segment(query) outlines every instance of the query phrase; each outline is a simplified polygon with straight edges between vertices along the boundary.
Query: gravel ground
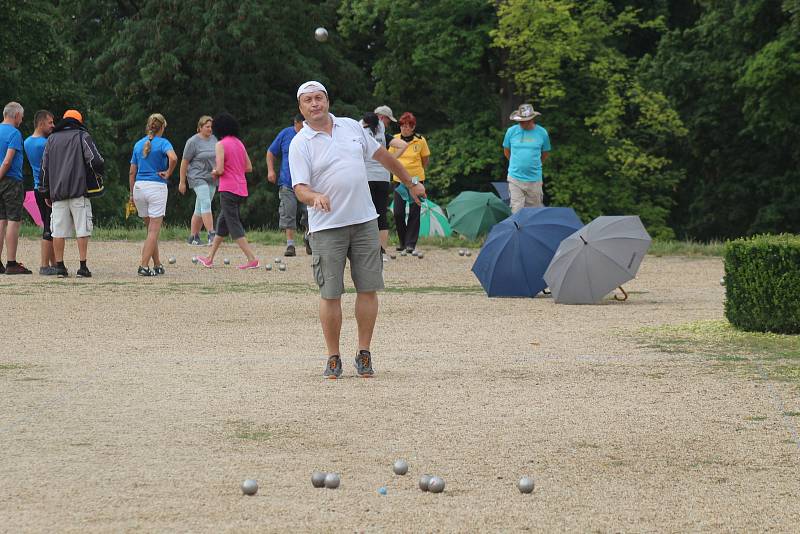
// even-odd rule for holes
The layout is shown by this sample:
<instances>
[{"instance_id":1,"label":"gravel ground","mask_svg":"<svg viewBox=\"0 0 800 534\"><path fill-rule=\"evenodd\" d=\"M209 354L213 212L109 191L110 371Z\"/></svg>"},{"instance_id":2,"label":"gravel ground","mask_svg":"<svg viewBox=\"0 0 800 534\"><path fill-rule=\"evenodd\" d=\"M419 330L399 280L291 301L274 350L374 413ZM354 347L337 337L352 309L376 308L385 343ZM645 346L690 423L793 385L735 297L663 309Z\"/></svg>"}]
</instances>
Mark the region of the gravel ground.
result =
<instances>
[{"instance_id":1,"label":"gravel ground","mask_svg":"<svg viewBox=\"0 0 800 534\"><path fill-rule=\"evenodd\" d=\"M162 243L163 257L178 256L164 277L146 280L135 276L140 242L91 243L91 279L0 276L0 300L4 314L0 351L0 530L5 532L196 531L615 531L796 531L800 522L800 446L777 406L800 411L796 387L725 370L697 355L659 352L642 339L641 327L723 318L722 260L646 257L637 280L626 285L630 300L591 306L556 306L551 299L487 299L469 270L473 258L460 258L454 250L430 250L424 260L408 257L389 262L373 348L377 376L372 381L354 378L355 328L352 293L344 296L344 379L323 381L324 351L308 257L289 258L287 272L241 271L222 265L210 270L190 264L191 255L204 251L178 242ZM314 469L342 473L339 490L314 490L309 477ZM415 488L422 473L440 474L448 483L444 494L426 494ZM525 473L537 479L534 495L520 495L514 484ZM38 254L38 241L24 240L18 256L32 265ZM244 478L257 478L262 486L255 497L243 497L238 486ZM411 470L404 478L391 474L394 459L407 458ZM259 257L271 259L282 252L278 247L255 247ZM238 265L243 256L228 244L222 252ZM68 266L76 270L74 245L69 242Z\"/></svg>"}]
</instances>

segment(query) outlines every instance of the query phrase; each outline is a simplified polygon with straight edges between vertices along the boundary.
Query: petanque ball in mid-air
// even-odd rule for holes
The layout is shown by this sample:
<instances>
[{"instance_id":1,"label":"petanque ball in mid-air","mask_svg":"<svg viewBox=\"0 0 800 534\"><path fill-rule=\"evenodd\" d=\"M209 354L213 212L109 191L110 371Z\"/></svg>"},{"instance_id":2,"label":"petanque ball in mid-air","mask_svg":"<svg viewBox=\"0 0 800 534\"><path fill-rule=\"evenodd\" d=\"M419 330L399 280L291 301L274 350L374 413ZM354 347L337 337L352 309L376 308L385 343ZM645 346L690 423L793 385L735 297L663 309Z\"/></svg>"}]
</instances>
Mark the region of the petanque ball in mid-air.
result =
<instances>
[{"instance_id":1,"label":"petanque ball in mid-air","mask_svg":"<svg viewBox=\"0 0 800 534\"><path fill-rule=\"evenodd\" d=\"M225 258L224 257L223 262L225 265L229 265L230 264L230 260L229 258Z\"/></svg>"},{"instance_id":2,"label":"petanque ball in mid-air","mask_svg":"<svg viewBox=\"0 0 800 534\"><path fill-rule=\"evenodd\" d=\"M408 471L409 466L406 460L399 459L394 462L393 466L393 470L396 475L405 475Z\"/></svg>"},{"instance_id":3,"label":"petanque ball in mid-air","mask_svg":"<svg viewBox=\"0 0 800 534\"><path fill-rule=\"evenodd\" d=\"M323 27L318 27L315 31L314 36L316 40L320 42L324 42L327 41L328 37L328 31Z\"/></svg>"},{"instance_id":4,"label":"petanque ball in mid-air","mask_svg":"<svg viewBox=\"0 0 800 534\"><path fill-rule=\"evenodd\" d=\"M170 264L174 264L176 263L176 259L175 257L171 257L168 259L168 263Z\"/></svg>"},{"instance_id":5,"label":"petanque ball in mid-air","mask_svg":"<svg viewBox=\"0 0 800 534\"><path fill-rule=\"evenodd\" d=\"M244 495L255 495L258 490L258 484L256 480L251 479L247 479L241 483L241 489Z\"/></svg>"},{"instance_id":6,"label":"petanque ball in mid-air","mask_svg":"<svg viewBox=\"0 0 800 534\"><path fill-rule=\"evenodd\" d=\"M196 256L193 256L191 260L193 264L197 264L198 262L198 260Z\"/></svg>"},{"instance_id":7,"label":"petanque ball in mid-air","mask_svg":"<svg viewBox=\"0 0 800 534\"><path fill-rule=\"evenodd\" d=\"M329 473L325 476L324 483L325 487L329 489L335 489L339 487L340 483L340 478L338 474L334 473Z\"/></svg>"},{"instance_id":8,"label":"petanque ball in mid-air","mask_svg":"<svg viewBox=\"0 0 800 534\"><path fill-rule=\"evenodd\" d=\"M424 492L428 491L429 489L429 484L431 479L431 475L424 474L419 478L419 482L418 482L420 490Z\"/></svg>"},{"instance_id":9,"label":"petanque ball in mid-air","mask_svg":"<svg viewBox=\"0 0 800 534\"><path fill-rule=\"evenodd\" d=\"M445 482L442 478L437 476L434 476L430 478L428 485L428 490L432 493L440 493L444 491L445 487Z\"/></svg>"},{"instance_id":10,"label":"petanque ball in mid-air","mask_svg":"<svg viewBox=\"0 0 800 534\"><path fill-rule=\"evenodd\" d=\"M311 477L312 486L316 488L321 488L325 487L325 481L327 473L324 472L314 471Z\"/></svg>"},{"instance_id":11,"label":"petanque ball in mid-air","mask_svg":"<svg viewBox=\"0 0 800 534\"><path fill-rule=\"evenodd\" d=\"M520 492L524 494L529 494L533 492L534 488L534 480L532 477L524 476L518 481L517 486Z\"/></svg>"}]
</instances>

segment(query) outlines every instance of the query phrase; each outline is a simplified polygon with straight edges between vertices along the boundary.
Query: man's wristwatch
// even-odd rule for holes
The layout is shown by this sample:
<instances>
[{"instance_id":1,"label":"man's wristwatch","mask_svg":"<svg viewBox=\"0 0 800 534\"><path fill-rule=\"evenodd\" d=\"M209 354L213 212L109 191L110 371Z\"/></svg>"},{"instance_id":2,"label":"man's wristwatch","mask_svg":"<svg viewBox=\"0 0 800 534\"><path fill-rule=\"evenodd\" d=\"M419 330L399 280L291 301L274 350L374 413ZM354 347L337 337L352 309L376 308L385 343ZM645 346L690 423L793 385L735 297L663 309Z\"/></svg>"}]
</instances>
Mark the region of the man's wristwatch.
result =
<instances>
[{"instance_id":1,"label":"man's wristwatch","mask_svg":"<svg viewBox=\"0 0 800 534\"><path fill-rule=\"evenodd\" d=\"M420 182L419 178L417 176L413 176L411 179L411 183L412 187L418 185Z\"/></svg>"}]
</instances>

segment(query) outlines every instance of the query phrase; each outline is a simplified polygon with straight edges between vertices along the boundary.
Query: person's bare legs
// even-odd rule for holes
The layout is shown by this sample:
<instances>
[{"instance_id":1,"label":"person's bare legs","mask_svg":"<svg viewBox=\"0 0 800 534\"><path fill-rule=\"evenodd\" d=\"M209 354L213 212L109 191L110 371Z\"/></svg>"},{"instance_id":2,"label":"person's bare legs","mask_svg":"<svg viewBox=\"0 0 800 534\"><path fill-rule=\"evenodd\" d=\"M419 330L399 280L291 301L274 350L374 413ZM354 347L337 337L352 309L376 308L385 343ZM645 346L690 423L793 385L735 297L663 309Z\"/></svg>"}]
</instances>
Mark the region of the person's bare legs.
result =
<instances>
[{"instance_id":1,"label":"person's bare legs","mask_svg":"<svg viewBox=\"0 0 800 534\"><path fill-rule=\"evenodd\" d=\"M340 336L342 320L341 298L331 299L320 298L320 319L327 350L329 356L340 355Z\"/></svg>"},{"instance_id":2,"label":"person's bare legs","mask_svg":"<svg viewBox=\"0 0 800 534\"><path fill-rule=\"evenodd\" d=\"M5 239L7 251L7 261L16 261L17 259L16 255L19 235L20 221L12 221L8 220L5 235Z\"/></svg>"},{"instance_id":3,"label":"person's bare legs","mask_svg":"<svg viewBox=\"0 0 800 534\"><path fill-rule=\"evenodd\" d=\"M2 261L2 253L4 245L5 239L5 234L7 226L7 219L2 219L0 222L0 261Z\"/></svg>"},{"instance_id":4,"label":"person's bare legs","mask_svg":"<svg viewBox=\"0 0 800 534\"><path fill-rule=\"evenodd\" d=\"M54 237L52 244L53 248L54 256L56 263L63 262L64 258L65 242L65 238L60 238Z\"/></svg>"},{"instance_id":5,"label":"person's bare legs","mask_svg":"<svg viewBox=\"0 0 800 534\"><path fill-rule=\"evenodd\" d=\"M163 219L163 217L145 217L144 221L147 228L147 236L142 251L142 256L140 265L148 268L151 260L158 260L158 239ZM155 263L157 266L159 263Z\"/></svg>"},{"instance_id":6,"label":"person's bare legs","mask_svg":"<svg viewBox=\"0 0 800 534\"><path fill-rule=\"evenodd\" d=\"M204 222L202 217L197 215L193 214L191 219L190 226L190 235L193 236L198 235L202 226L203 222Z\"/></svg>"},{"instance_id":7,"label":"person's bare legs","mask_svg":"<svg viewBox=\"0 0 800 534\"><path fill-rule=\"evenodd\" d=\"M213 259L219 248L224 239L224 237L215 234L212 244L210 252L207 258L213 262Z\"/></svg>"},{"instance_id":8,"label":"person's bare legs","mask_svg":"<svg viewBox=\"0 0 800 534\"><path fill-rule=\"evenodd\" d=\"M294 239L294 229L290 228L286 228L285 230L286 236L287 241L293 241Z\"/></svg>"},{"instance_id":9,"label":"person's bare legs","mask_svg":"<svg viewBox=\"0 0 800 534\"><path fill-rule=\"evenodd\" d=\"M355 304L355 317L357 322L359 350L369 350L378 312L379 304L377 292L359 292L356 297Z\"/></svg>"},{"instance_id":10,"label":"person's bare legs","mask_svg":"<svg viewBox=\"0 0 800 534\"><path fill-rule=\"evenodd\" d=\"M79 260L82 262L87 260L88 245L89 241L89 237L87 236L85 237L81 237L77 238L77 242L79 254ZM62 255L63 258L63 252Z\"/></svg>"},{"instance_id":11,"label":"person's bare legs","mask_svg":"<svg viewBox=\"0 0 800 534\"><path fill-rule=\"evenodd\" d=\"M201 220L207 232L210 233L214 232L213 214L209 211L201 214ZM199 232L199 225L198 230Z\"/></svg>"},{"instance_id":12,"label":"person's bare legs","mask_svg":"<svg viewBox=\"0 0 800 534\"><path fill-rule=\"evenodd\" d=\"M251 247L245 236L242 237L235 240L235 241L240 248L247 257L248 262L251 262L255 260L255 257Z\"/></svg>"},{"instance_id":13,"label":"person's bare legs","mask_svg":"<svg viewBox=\"0 0 800 534\"><path fill-rule=\"evenodd\" d=\"M40 267L50 267L55 266L55 259L53 245L52 241L43 239L40 242Z\"/></svg>"}]
</instances>

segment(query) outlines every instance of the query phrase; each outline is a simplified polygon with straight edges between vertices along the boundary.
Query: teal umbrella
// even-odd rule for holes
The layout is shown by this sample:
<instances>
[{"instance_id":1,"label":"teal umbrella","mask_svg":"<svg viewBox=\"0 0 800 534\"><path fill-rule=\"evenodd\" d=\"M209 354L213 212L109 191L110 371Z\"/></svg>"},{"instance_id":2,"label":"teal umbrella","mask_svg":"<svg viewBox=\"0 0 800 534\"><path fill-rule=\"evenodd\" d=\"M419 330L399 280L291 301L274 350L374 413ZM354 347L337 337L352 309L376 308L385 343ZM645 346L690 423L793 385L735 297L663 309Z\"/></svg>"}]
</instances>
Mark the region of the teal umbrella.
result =
<instances>
[{"instance_id":1,"label":"teal umbrella","mask_svg":"<svg viewBox=\"0 0 800 534\"><path fill-rule=\"evenodd\" d=\"M448 237L452 234L452 230L447 217L443 209L431 200L424 198L422 201L420 211L420 226L419 237L438 236ZM405 211L406 220L408 218L410 209L410 202L407 201ZM390 212L393 210L393 202L389 207Z\"/></svg>"},{"instance_id":2,"label":"teal umbrella","mask_svg":"<svg viewBox=\"0 0 800 534\"><path fill-rule=\"evenodd\" d=\"M451 228L455 231L471 239L475 239L480 235L486 233L496 224L511 215L511 210L502 200L492 193L485 193L470 191L466 191L459 194L447 207L447 211Z\"/></svg>"}]
</instances>

